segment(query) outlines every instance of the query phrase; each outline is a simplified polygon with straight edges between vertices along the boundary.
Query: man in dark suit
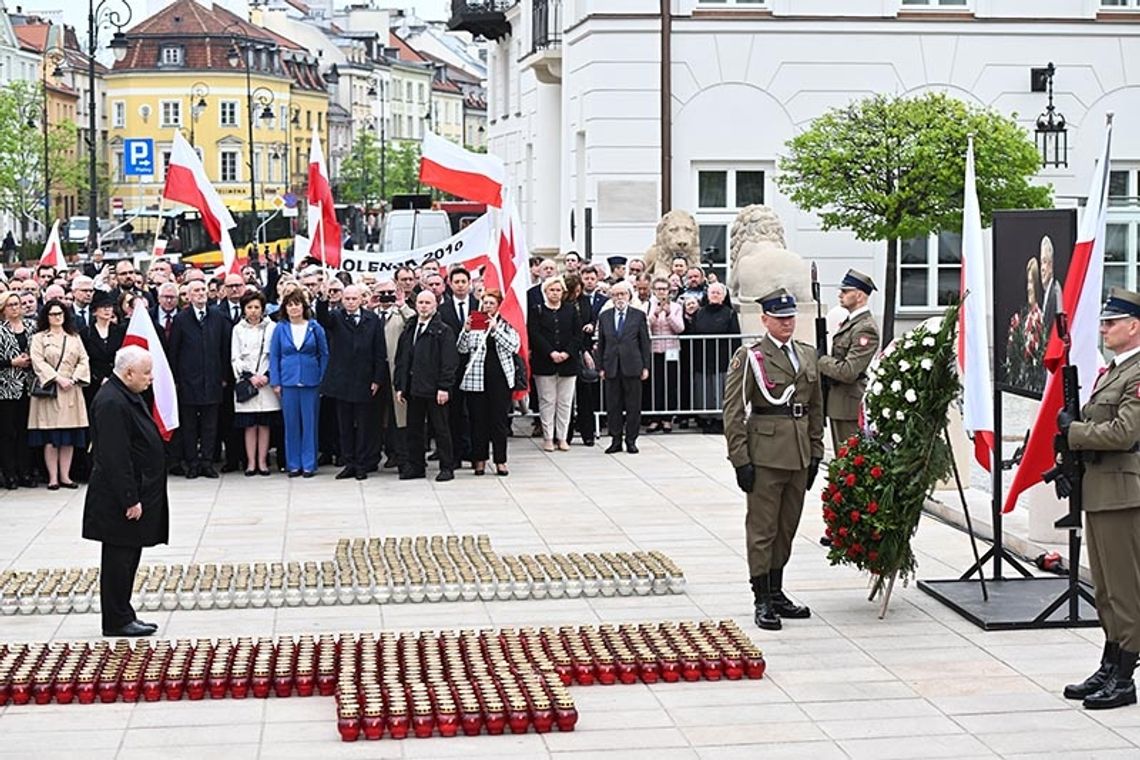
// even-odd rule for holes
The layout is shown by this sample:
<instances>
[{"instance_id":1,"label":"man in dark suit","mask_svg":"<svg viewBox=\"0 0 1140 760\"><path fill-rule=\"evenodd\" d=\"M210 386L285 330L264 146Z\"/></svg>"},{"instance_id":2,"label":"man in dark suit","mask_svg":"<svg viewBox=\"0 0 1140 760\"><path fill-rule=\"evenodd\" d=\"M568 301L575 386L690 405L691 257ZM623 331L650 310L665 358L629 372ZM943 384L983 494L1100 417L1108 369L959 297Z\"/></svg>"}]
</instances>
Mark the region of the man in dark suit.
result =
<instances>
[{"instance_id":1,"label":"man in dark suit","mask_svg":"<svg viewBox=\"0 0 1140 760\"><path fill-rule=\"evenodd\" d=\"M479 310L479 303L470 292L470 272L461 266L448 270L449 290L439 308L440 318L459 336L469 315ZM470 460L471 440L465 394L460 388L466 356L461 356L448 404L453 453L458 467L465 460Z\"/></svg>"},{"instance_id":2,"label":"man in dark suit","mask_svg":"<svg viewBox=\"0 0 1140 760\"><path fill-rule=\"evenodd\" d=\"M326 329L329 345L329 364L321 386L321 394L334 401L340 440L340 458L343 468L335 478L365 480L373 453L379 447L380 419L374 397L388 393L388 374L387 351L381 319L377 315L362 308L362 293L357 285L349 285L343 289L342 307L330 309L329 302L324 298L317 300L317 320Z\"/></svg>"},{"instance_id":3,"label":"man in dark suit","mask_svg":"<svg viewBox=\"0 0 1140 760\"><path fill-rule=\"evenodd\" d=\"M81 334L89 328L94 319L91 303L95 294L94 282L91 278L81 274L72 281L71 290L73 297L73 310L75 317L75 325Z\"/></svg>"},{"instance_id":4,"label":"man in dark suit","mask_svg":"<svg viewBox=\"0 0 1140 760\"><path fill-rule=\"evenodd\" d=\"M636 442L640 427L642 382L648 379L651 360L651 351L647 320L644 312L630 306L631 290L628 282L618 281L609 289L614 308L604 311L597 322L598 352L601 358L600 375L605 384L607 424L612 443L605 451L610 454L622 451L624 418L624 438L627 453L635 454L639 451Z\"/></svg>"},{"instance_id":5,"label":"man in dark suit","mask_svg":"<svg viewBox=\"0 0 1140 760\"><path fill-rule=\"evenodd\" d=\"M178 301L179 297L178 286L173 283L164 283L157 288L157 304L150 312L156 331L165 351L169 352L169 344L173 329L174 321L178 313Z\"/></svg>"},{"instance_id":6,"label":"man in dark suit","mask_svg":"<svg viewBox=\"0 0 1140 760\"><path fill-rule=\"evenodd\" d=\"M398 343L394 383L397 390L397 403L407 404L407 460L399 479L406 480L426 477L424 424L429 420L437 439L440 467L436 482L450 481L455 477L447 406L459 363L455 333L438 315L436 297L429 291L423 291L416 297L416 318L408 321Z\"/></svg>"},{"instance_id":7,"label":"man in dark suit","mask_svg":"<svg viewBox=\"0 0 1140 760\"><path fill-rule=\"evenodd\" d=\"M138 620L129 600L143 547L168 543L169 519L165 469L153 465L162 460L162 439L149 410L140 395L152 384L152 362L149 352L137 346L127 346L116 353L114 373L100 388L92 404L91 428L94 465L84 507L82 536L86 539L102 542L100 592L103 636L150 636L158 626Z\"/></svg>"},{"instance_id":8,"label":"man in dark suit","mask_svg":"<svg viewBox=\"0 0 1140 760\"><path fill-rule=\"evenodd\" d=\"M609 301L609 297L596 288L600 278L600 274L596 266L591 264L586 266L581 269L581 277L583 288L583 295L590 300L592 317L596 321L600 313L603 306Z\"/></svg>"},{"instance_id":9,"label":"man in dark suit","mask_svg":"<svg viewBox=\"0 0 1140 760\"><path fill-rule=\"evenodd\" d=\"M203 281L194 281L188 287L189 306L175 317L171 335L169 359L176 383L179 404L180 430L183 446L183 466L187 478L203 477L218 478L211 461L217 439L219 410L226 390L226 377L232 378L230 351L232 326L224 314L207 306L207 287Z\"/></svg>"},{"instance_id":10,"label":"man in dark suit","mask_svg":"<svg viewBox=\"0 0 1140 760\"><path fill-rule=\"evenodd\" d=\"M233 388L235 380L231 371L225 374L227 385L219 412L219 439L214 452L214 459L219 460L223 441L225 450L222 472L226 473L246 469L244 446L244 432L234 426L234 400ZM226 316L232 327L242 320L244 316L240 301L245 292L246 284L243 277L236 273L228 273L224 279L219 308Z\"/></svg>"},{"instance_id":11,"label":"man in dark suit","mask_svg":"<svg viewBox=\"0 0 1140 760\"><path fill-rule=\"evenodd\" d=\"M527 306L528 312L533 309L538 308L544 301L542 290L542 286L545 281L557 274L557 263L552 259L544 259L537 265L537 283L528 289L527 294Z\"/></svg>"}]
</instances>

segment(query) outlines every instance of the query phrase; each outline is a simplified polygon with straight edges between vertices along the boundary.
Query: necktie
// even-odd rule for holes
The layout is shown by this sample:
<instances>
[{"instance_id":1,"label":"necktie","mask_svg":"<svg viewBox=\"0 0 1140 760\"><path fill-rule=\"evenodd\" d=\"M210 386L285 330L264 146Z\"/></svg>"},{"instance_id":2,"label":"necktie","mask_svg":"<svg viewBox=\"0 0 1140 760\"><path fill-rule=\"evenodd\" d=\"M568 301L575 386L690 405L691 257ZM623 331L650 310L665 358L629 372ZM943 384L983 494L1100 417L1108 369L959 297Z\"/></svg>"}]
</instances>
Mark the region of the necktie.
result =
<instances>
[{"instance_id":1,"label":"necktie","mask_svg":"<svg viewBox=\"0 0 1140 760\"><path fill-rule=\"evenodd\" d=\"M352 321L354 326L358 326L360 321L360 317L359 313L356 313L352 315Z\"/></svg>"},{"instance_id":2,"label":"necktie","mask_svg":"<svg viewBox=\"0 0 1140 760\"><path fill-rule=\"evenodd\" d=\"M461 325L465 323L466 319L465 312L465 303L459 301L458 307L459 317L459 321Z\"/></svg>"},{"instance_id":3,"label":"necktie","mask_svg":"<svg viewBox=\"0 0 1140 760\"><path fill-rule=\"evenodd\" d=\"M799 363L793 348L790 342L788 342L782 347L784 352L788 357L793 368L797 373L799 370Z\"/></svg>"},{"instance_id":4,"label":"necktie","mask_svg":"<svg viewBox=\"0 0 1140 760\"><path fill-rule=\"evenodd\" d=\"M420 339L427 324L423 323L419 323L417 327L416 333L414 338L413 345L415 345Z\"/></svg>"},{"instance_id":5,"label":"necktie","mask_svg":"<svg viewBox=\"0 0 1140 760\"><path fill-rule=\"evenodd\" d=\"M232 317L232 321L236 323L239 319L240 315L239 310L239 305L231 305Z\"/></svg>"},{"instance_id":6,"label":"necktie","mask_svg":"<svg viewBox=\"0 0 1140 760\"><path fill-rule=\"evenodd\" d=\"M618 310L617 325L617 332L619 336L623 329L625 320L625 310L623 309Z\"/></svg>"},{"instance_id":7,"label":"necktie","mask_svg":"<svg viewBox=\"0 0 1140 760\"><path fill-rule=\"evenodd\" d=\"M167 312L165 315L164 332L166 337L169 338L171 334L172 330L172 324L173 318L171 313Z\"/></svg>"},{"instance_id":8,"label":"necktie","mask_svg":"<svg viewBox=\"0 0 1140 760\"><path fill-rule=\"evenodd\" d=\"M205 316L205 312L203 311L198 311L197 313L197 317L198 321L200 324L204 322Z\"/></svg>"},{"instance_id":9,"label":"necktie","mask_svg":"<svg viewBox=\"0 0 1140 760\"><path fill-rule=\"evenodd\" d=\"M81 309L79 314L80 320L82 325L86 326L88 323L87 308Z\"/></svg>"}]
</instances>

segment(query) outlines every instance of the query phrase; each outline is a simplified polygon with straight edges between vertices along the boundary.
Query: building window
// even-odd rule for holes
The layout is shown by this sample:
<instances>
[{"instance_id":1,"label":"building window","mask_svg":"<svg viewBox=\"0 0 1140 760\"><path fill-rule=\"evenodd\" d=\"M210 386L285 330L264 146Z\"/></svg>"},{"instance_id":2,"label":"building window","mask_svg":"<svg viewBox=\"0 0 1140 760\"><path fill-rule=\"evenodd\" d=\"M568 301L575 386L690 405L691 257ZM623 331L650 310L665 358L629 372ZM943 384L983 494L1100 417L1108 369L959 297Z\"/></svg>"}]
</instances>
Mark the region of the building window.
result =
<instances>
[{"instance_id":1,"label":"building window","mask_svg":"<svg viewBox=\"0 0 1140 760\"><path fill-rule=\"evenodd\" d=\"M219 103L219 125L222 127L235 127L239 126L238 117L238 101L226 100Z\"/></svg>"},{"instance_id":2,"label":"building window","mask_svg":"<svg viewBox=\"0 0 1140 760\"><path fill-rule=\"evenodd\" d=\"M1135 289L1140 281L1140 168L1114 165L1109 174L1109 194L1106 226L1104 279L1103 283L1105 295L1111 287Z\"/></svg>"},{"instance_id":3,"label":"building window","mask_svg":"<svg viewBox=\"0 0 1140 760\"><path fill-rule=\"evenodd\" d=\"M908 309L928 310L948 306L959 297L961 273L961 234L953 232L942 232L927 237L900 241L898 273L899 281L898 302L899 308Z\"/></svg>"},{"instance_id":4,"label":"building window","mask_svg":"<svg viewBox=\"0 0 1140 760\"><path fill-rule=\"evenodd\" d=\"M160 106L162 127L178 127L182 125L181 114L181 101L161 101Z\"/></svg>"},{"instance_id":5,"label":"building window","mask_svg":"<svg viewBox=\"0 0 1140 760\"><path fill-rule=\"evenodd\" d=\"M220 167L220 182L236 182L240 181L239 170L239 156L237 151L233 150L224 150L219 153Z\"/></svg>"},{"instance_id":6,"label":"building window","mask_svg":"<svg viewBox=\"0 0 1140 760\"><path fill-rule=\"evenodd\" d=\"M288 121L288 107L284 105L279 106L278 128L283 131L287 129Z\"/></svg>"},{"instance_id":7,"label":"building window","mask_svg":"<svg viewBox=\"0 0 1140 760\"><path fill-rule=\"evenodd\" d=\"M164 67L171 66L182 66L184 63L184 48L180 46L163 46L160 51L160 59L159 64Z\"/></svg>"},{"instance_id":8,"label":"building window","mask_svg":"<svg viewBox=\"0 0 1140 760\"><path fill-rule=\"evenodd\" d=\"M112 103L113 121L113 128L125 128L126 124L126 104L122 101L116 101Z\"/></svg>"},{"instance_id":9,"label":"building window","mask_svg":"<svg viewBox=\"0 0 1140 760\"><path fill-rule=\"evenodd\" d=\"M711 264L710 268L722 282L727 282L729 228L739 209L752 204L763 204L765 200L767 171L763 169L747 168L707 167L696 171L697 215L702 259Z\"/></svg>"},{"instance_id":10,"label":"building window","mask_svg":"<svg viewBox=\"0 0 1140 760\"><path fill-rule=\"evenodd\" d=\"M1102 8L1111 9L1118 9L1125 8L1140 9L1140 0L1101 0L1100 4Z\"/></svg>"},{"instance_id":11,"label":"building window","mask_svg":"<svg viewBox=\"0 0 1140 760\"><path fill-rule=\"evenodd\" d=\"M162 151L162 178L165 179L168 171L171 159L171 151Z\"/></svg>"},{"instance_id":12,"label":"building window","mask_svg":"<svg viewBox=\"0 0 1140 760\"><path fill-rule=\"evenodd\" d=\"M255 182L262 182L262 150L259 148L254 151L252 167L252 175Z\"/></svg>"},{"instance_id":13,"label":"building window","mask_svg":"<svg viewBox=\"0 0 1140 760\"><path fill-rule=\"evenodd\" d=\"M114 169L115 181L120 184L125 182L125 171L124 150L118 150L114 152Z\"/></svg>"}]
</instances>

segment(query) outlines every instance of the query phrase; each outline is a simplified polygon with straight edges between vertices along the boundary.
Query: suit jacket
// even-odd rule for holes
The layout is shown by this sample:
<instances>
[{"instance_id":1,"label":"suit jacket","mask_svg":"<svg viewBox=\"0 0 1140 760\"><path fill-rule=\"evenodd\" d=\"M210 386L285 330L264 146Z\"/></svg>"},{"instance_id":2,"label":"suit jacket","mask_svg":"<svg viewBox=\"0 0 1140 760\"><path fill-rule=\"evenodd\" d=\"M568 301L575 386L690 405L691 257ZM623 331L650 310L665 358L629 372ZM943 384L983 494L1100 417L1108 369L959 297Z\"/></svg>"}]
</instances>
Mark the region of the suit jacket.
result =
<instances>
[{"instance_id":1,"label":"suit jacket","mask_svg":"<svg viewBox=\"0 0 1140 760\"><path fill-rule=\"evenodd\" d=\"M643 369L648 369L651 364L651 346L646 314L630 305L625 309L625 319L622 331L619 336L616 327L616 309L608 309L599 317L595 332L598 342L598 352L601 357L600 367L608 377L639 377Z\"/></svg>"},{"instance_id":2,"label":"suit jacket","mask_svg":"<svg viewBox=\"0 0 1140 760\"><path fill-rule=\"evenodd\" d=\"M172 323L170 334L167 333L164 323L165 319L165 312L159 305L149 310L150 315L161 343L165 352L169 355L170 351L170 338L173 332L173 325ZM179 310L175 309L174 316L176 317Z\"/></svg>"},{"instance_id":3,"label":"suit jacket","mask_svg":"<svg viewBox=\"0 0 1140 760\"><path fill-rule=\"evenodd\" d=\"M321 325L311 318L307 323L305 337L299 350L294 343L291 323L286 320L279 323L275 328L271 339L269 376L271 386L312 388L320 386L329 362L329 350L325 332Z\"/></svg>"},{"instance_id":4,"label":"suit jacket","mask_svg":"<svg viewBox=\"0 0 1140 760\"><path fill-rule=\"evenodd\" d=\"M179 403L193 405L217 404L222 402L225 385L232 380L230 354L232 326L224 313L207 307L204 320L199 324L194 307L186 307L175 318L170 340L168 356L176 383Z\"/></svg>"},{"instance_id":5,"label":"suit jacket","mask_svg":"<svg viewBox=\"0 0 1140 760\"><path fill-rule=\"evenodd\" d=\"M456 335L437 313L431 318L419 340L414 340L419 322L417 317L409 319L399 340L396 360L395 387L406 396L433 399L439 390L449 391L454 387L459 361Z\"/></svg>"},{"instance_id":6,"label":"suit jacket","mask_svg":"<svg viewBox=\"0 0 1140 760\"><path fill-rule=\"evenodd\" d=\"M596 321L604 305L609 301L609 297L597 290L591 295L583 294L583 298L587 299L591 307L592 320Z\"/></svg>"},{"instance_id":7,"label":"suit jacket","mask_svg":"<svg viewBox=\"0 0 1140 760\"><path fill-rule=\"evenodd\" d=\"M1068 443L1073 450L1097 452L1085 460L1085 473L1082 484L1085 510L1090 512L1140 508L1140 455L1134 448L1140 441L1140 355L1132 355L1119 366L1113 366L1099 378L1088 401L1082 409L1082 421L1073 422L1068 432Z\"/></svg>"},{"instance_id":8,"label":"suit jacket","mask_svg":"<svg viewBox=\"0 0 1140 760\"><path fill-rule=\"evenodd\" d=\"M448 326L458 335L462 330L464 326L464 321L460 320L458 313L455 307L454 298L449 292L445 296L438 310L439 315ZM470 315L474 311L479 310L479 303L471 293L467 296L466 315Z\"/></svg>"},{"instance_id":9,"label":"suit jacket","mask_svg":"<svg viewBox=\"0 0 1140 760\"><path fill-rule=\"evenodd\" d=\"M243 312L239 303L238 308L238 313L236 318L232 315L233 306L228 299L222 299L218 304L217 308L227 319L231 325L235 325L243 319Z\"/></svg>"},{"instance_id":10,"label":"suit jacket","mask_svg":"<svg viewBox=\"0 0 1140 760\"><path fill-rule=\"evenodd\" d=\"M541 283L540 283L530 287L527 291L527 304L528 312L542 305L544 301L544 297L541 288Z\"/></svg>"},{"instance_id":11,"label":"suit jacket","mask_svg":"<svg viewBox=\"0 0 1140 760\"><path fill-rule=\"evenodd\" d=\"M796 372L787 355L767 336L757 343L738 349L733 356L726 376L723 406L724 428L730 462L736 467L748 464L783 470L801 470L808 467L812 458L823 458L823 409L816 350L812 345L794 340L794 346L800 367ZM750 409L773 406L760 389L751 366L749 352L756 352L762 361L765 376L773 385L767 393L778 400L791 384L795 389L788 403L803 405L805 412L800 418L789 415L770 416L751 414Z\"/></svg>"},{"instance_id":12,"label":"suit jacket","mask_svg":"<svg viewBox=\"0 0 1140 760\"><path fill-rule=\"evenodd\" d=\"M406 405L395 403L396 386L394 380L396 373L396 360L400 338L408 321L416 319L415 310L404 304L397 306L389 311L384 323L384 330L386 345L389 375L393 380L390 391L393 404L393 410L397 428L406 428Z\"/></svg>"},{"instance_id":13,"label":"suit jacket","mask_svg":"<svg viewBox=\"0 0 1140 760\"><path fill-rule=\"evenodd\" d=\"M329 364L321 388L322 394L331 398L357 403L368 402L372 397L370 384L375 383L386 391L389 384L388 356L384 330L376 314L360 308L360 323L356 326L343 308L330 309L327 301L321 298L317 303L317 320L325 330L329 346Z\"/></svg>"},{"instance_id":14,"label":"suit jacket","mask_svg":"<svg viewBox=\"0 0 1140 760\"><path fill-rule=\"evenodd\" d=\"M819 372L831 381L827 402L826 416L838 420L857 420L860 406L867 384L866 370L878 350L880 340L878 328L872 315L868 310L848 320L834 333L830 355L819 357Z\"/></svg>"},{"instance_id":15,"label":"suit jacket","mask_svg":"<svg viewBox=\"0 0 1140 760\"><path fill-rule=\"evenodd\" d=\"M1057 313L1061 307L1062 294L1060 285L1054 276L1049 286L1042 295L1043 309L1043 321L1044 335L1048 338L1050 332Z\"/></svg>"},{"instance_id":16,"label":"suit jacket","mask_svg":"<svg viewBox=\"0 0 1140 760\"><path fill-rule=\"evenodd\" d=\"M151 546L168 542L169 519L164 448L163 441L147 406L141 396L130 391L114 374L98 391L93 402L91 431L93 466L85 499L82 534L84 538L124 546ZM126 520L125 511L136 503L142 503L142 516L138 521Z\"/></svg>"}]
</instances>

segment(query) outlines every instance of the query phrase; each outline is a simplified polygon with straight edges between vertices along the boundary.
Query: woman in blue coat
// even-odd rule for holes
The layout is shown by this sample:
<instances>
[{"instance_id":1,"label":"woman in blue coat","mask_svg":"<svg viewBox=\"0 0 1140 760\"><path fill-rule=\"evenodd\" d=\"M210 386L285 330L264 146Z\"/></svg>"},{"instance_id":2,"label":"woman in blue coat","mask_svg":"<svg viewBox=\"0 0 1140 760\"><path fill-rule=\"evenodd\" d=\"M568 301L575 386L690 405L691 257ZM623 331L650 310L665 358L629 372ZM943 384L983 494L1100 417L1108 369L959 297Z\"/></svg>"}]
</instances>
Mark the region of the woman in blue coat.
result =
<instances>
[{"instance_id":1,"label":"woman in blue coat","mask_svg":"<svg viewBox=\"0 0 1140 760\"><path fill-rule=\"evenodd\" d=\"M328 364L329 354L325 331L311 316L310 308L304 292L298 289L290 292L283 297L280 305L287 318L280 323L273 333L270 350L270 382L275 393L280 396L284 422L286 463L289 477L302 476L309 479L316 473L319 418L319 387Z\"/></svg>"}]
</instances>

